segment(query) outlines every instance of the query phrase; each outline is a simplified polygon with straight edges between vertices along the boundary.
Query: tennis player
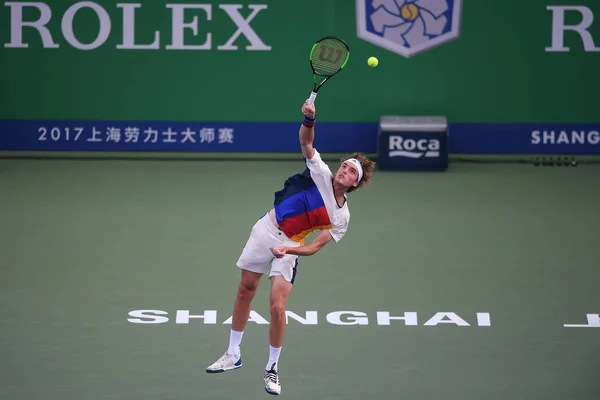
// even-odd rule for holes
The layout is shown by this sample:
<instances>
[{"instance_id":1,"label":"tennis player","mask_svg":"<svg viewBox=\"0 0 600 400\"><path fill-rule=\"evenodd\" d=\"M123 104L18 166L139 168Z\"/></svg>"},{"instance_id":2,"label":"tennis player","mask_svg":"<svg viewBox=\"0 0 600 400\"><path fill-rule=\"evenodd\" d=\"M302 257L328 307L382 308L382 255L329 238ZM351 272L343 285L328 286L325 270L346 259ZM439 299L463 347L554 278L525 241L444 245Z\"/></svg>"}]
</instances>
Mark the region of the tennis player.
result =
<instances>
[{"instance_id":1,"label":"tennis player","mask_svg":"<svg viewBox=\"0 0 600 400\"><path fill-rule=\"evenodd\" d=\"M267 273L271 281L270 302L270 351L264 374L265 389L270 394L277 395L281 393L278 364L286 328L286 303L296 277L299 256L312 256L332 240L339 242L348 230L350 215L347 200L347 194L370 182L376 163L358 152L343 161L334 175L313 146L315 119L315 107L305 102L301 109L304 116L299 132L299 139L306 166L304 172L289 177L280 191L275 192L273 208L256 222L236 265L241 269L241 279L233 309L229 346L225 354L205 370L209 373L219 373L242 367L241 350L242 336L248 320L252 302L262 276ZM312 243L305 245L304 240L312 231L320 231Z\"/></svg>"}]
</instances>

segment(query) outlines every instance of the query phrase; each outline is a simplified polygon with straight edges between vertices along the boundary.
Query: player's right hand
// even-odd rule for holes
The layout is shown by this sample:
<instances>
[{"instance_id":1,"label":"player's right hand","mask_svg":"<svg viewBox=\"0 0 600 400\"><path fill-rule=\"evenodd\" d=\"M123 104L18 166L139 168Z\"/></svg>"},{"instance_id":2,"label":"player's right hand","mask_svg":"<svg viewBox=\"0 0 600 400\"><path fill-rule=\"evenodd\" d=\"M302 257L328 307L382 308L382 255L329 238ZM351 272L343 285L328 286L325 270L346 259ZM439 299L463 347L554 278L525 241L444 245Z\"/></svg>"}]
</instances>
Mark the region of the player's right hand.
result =
<instances>
[{"instance_id":1,"label":"player's right hand","mask_svg":"<svg viewBox=\"0 0 600 400\"><path fill-rule=\"evenodd\" d=\"M287 247L285 246L281 246L277 248L270 248L270 250L275 257L277 258L281 258L286 255L287 251Z\"/></svg>"},{"instance_id":2,"label":"player's right hand","mask_svg":"<svg viewBox=\"0 0 600 400\"><path fill-rule=\"evenodd\" d=\"M307 99L301 109L303 115L310 119L315 119L315 116L316 112L314 104L309 104Z\"/></svg>"}]
</instances>

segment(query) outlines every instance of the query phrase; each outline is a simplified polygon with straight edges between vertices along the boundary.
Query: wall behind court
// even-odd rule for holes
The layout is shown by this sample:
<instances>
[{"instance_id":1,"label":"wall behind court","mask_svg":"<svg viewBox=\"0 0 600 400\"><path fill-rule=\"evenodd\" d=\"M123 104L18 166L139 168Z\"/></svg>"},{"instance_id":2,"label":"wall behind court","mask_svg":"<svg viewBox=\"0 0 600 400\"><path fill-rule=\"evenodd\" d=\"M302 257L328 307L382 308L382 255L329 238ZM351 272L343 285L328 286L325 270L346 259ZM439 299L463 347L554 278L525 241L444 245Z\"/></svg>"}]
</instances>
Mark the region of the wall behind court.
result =
<instances>
[{"instance_id":1,"label":"wall behind court","mask_svg":"<svg viewBox=\"0 0 600 400\"><path fill-rule=\"evenodd\" d=\"M7 1L0 8L0 63L3 95L0 105L0 149L232 151L296 151L299 108L313 86L307 55L314 41L324 35L338 35L348 42L352 53L347 69L326 84L316 101L325 151L375 150L378 118L382 115L446 115L450 124L450 151L483 153L538 152L599 153L600 143L597 94L600 88L600 20L600 6L596 0L523 1L393 0L308 0L297 2L263 0L254 2L117 2L104 0L93 2L59 1L33 2ZM378 68L368 68L366 61L370 55L379 58Z\"/></svg>"}]
</instances>

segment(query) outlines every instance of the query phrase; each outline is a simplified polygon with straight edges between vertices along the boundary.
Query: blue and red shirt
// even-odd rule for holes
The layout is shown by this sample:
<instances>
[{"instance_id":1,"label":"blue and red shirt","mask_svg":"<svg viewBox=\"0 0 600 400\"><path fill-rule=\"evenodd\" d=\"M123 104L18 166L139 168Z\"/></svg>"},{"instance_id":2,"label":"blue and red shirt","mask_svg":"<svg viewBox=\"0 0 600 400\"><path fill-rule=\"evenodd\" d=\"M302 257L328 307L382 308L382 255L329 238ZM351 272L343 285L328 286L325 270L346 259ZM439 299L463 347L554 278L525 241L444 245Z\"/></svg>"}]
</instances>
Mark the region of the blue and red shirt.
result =
<instances>
[{"instance_id":1,"label":"blue and red shirt","mask_svg":"<svg viewBox=\"0 0 600 400\"><path fill-rule=\"evenodd\" d=\"M277 221L281 229L290 240L302 243L309 234L316 230L329 230L333 238L337 242L343 237L348 228L350 216L347 201L342 204L338 204L333 191L333 174L327 165L323 161L315 148L314 155L311 159L306 159L306 169L301 173L293 175L285 181L283 189L275 193L274 205Z\"/></svg>"}]
</instances>

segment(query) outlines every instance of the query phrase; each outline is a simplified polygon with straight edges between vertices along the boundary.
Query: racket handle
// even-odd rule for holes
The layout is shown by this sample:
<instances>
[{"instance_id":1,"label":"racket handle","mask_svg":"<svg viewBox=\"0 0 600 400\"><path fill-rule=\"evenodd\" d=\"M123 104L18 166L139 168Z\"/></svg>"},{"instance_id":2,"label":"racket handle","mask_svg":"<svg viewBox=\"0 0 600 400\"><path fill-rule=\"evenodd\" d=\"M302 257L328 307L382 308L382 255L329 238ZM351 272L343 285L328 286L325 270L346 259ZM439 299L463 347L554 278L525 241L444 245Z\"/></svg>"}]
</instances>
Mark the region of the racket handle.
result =
<instances>
[{"instance_id":1,"label":"racket handle","mask_svg":"<svg viewBox=\"0 0 600 400\"><path fill-rule=\"evenodd\" d=\"M312 92L308 100L308 104L311 105L314 103L316 96L317 98L317 94L316 92Z\"/></svg>"}]
</instances>

